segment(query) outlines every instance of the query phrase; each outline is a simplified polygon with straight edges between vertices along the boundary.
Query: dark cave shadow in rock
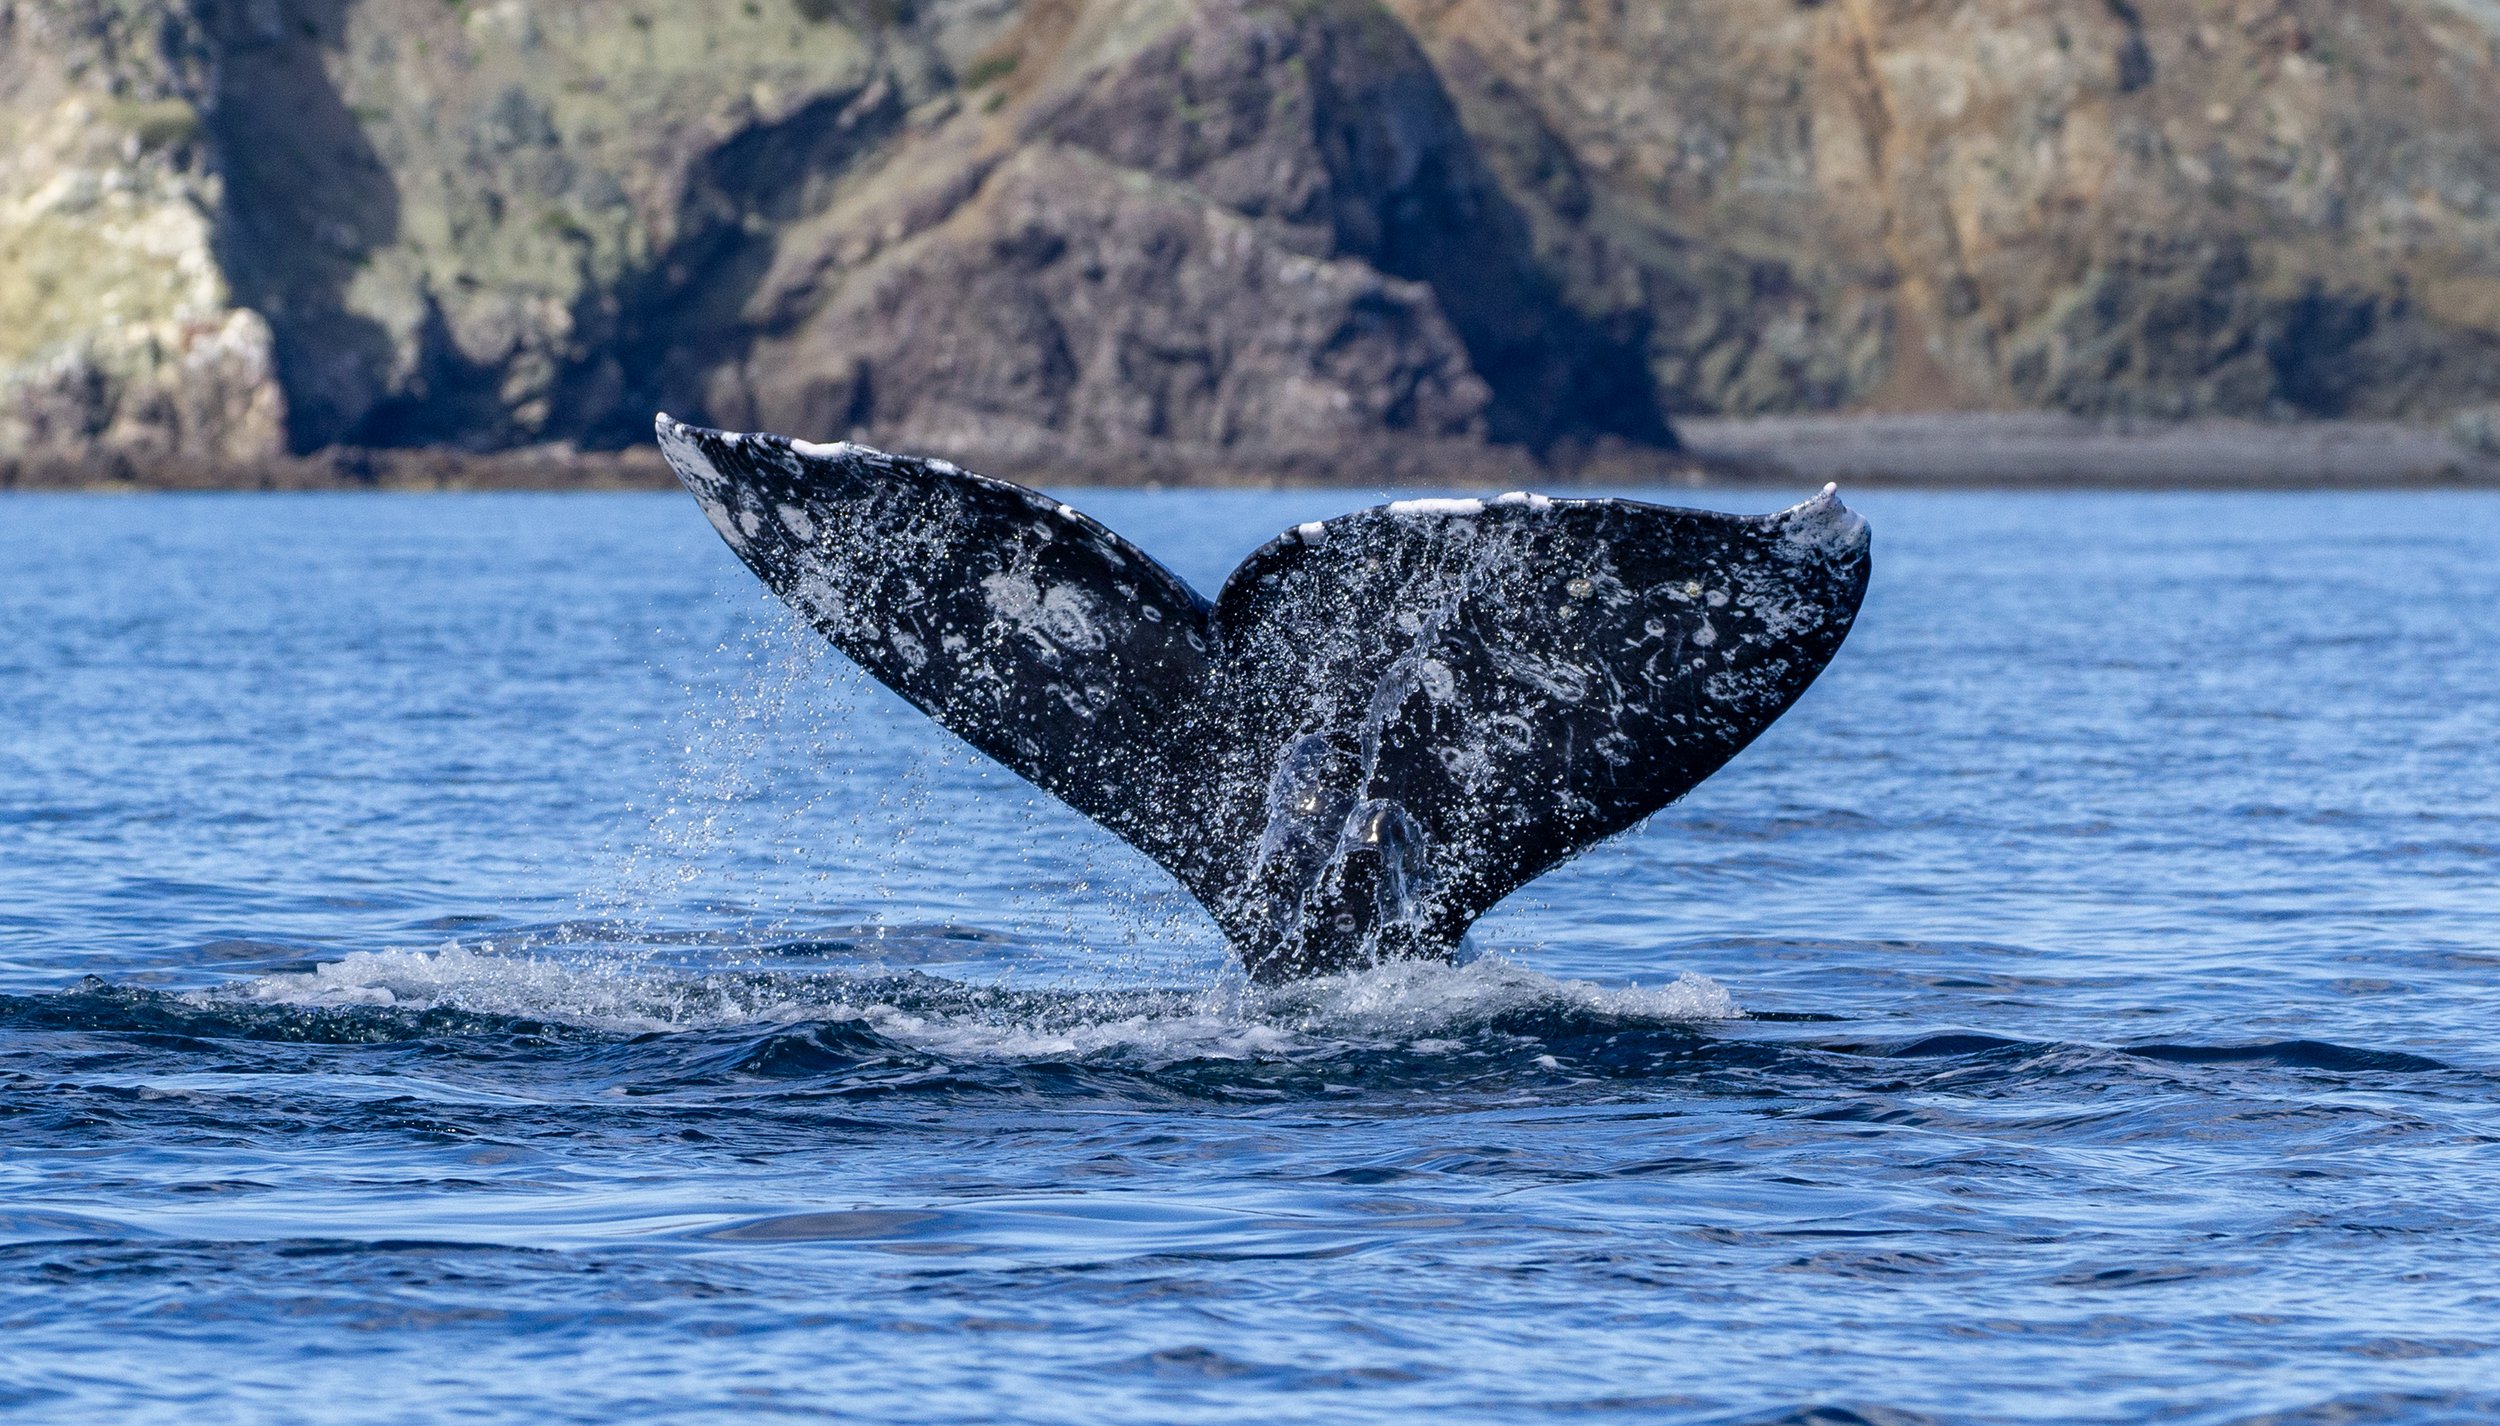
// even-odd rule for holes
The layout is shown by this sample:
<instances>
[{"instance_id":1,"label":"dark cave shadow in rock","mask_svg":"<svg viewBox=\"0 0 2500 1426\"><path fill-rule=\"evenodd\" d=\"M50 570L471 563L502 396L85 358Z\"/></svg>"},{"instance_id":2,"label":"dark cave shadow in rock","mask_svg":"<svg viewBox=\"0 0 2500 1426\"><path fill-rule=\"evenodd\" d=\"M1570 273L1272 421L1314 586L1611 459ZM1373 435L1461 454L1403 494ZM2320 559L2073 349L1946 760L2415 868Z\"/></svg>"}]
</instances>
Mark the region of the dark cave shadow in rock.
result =
<instances>
[{"instance_id":1,"label":"dark cave shadow in rock","mask_svg":"<svg viewBox=\"0 0 2500 1426\"><path fill-rule=\"evenodd\" d=\"M323 49L343 41L350 0L287 0L283 3L219 6L203 12L222 53L217 102L208 117L227 191L215 246L238 303L262 313L272 327L279 379L288 397L288 444L298 454L362 436L361 426L385 396L394 344L382 324L347 310L344 294L365 258L397 240L401 202L392 177L324 68Z\"/></svg>"}]
</instances>

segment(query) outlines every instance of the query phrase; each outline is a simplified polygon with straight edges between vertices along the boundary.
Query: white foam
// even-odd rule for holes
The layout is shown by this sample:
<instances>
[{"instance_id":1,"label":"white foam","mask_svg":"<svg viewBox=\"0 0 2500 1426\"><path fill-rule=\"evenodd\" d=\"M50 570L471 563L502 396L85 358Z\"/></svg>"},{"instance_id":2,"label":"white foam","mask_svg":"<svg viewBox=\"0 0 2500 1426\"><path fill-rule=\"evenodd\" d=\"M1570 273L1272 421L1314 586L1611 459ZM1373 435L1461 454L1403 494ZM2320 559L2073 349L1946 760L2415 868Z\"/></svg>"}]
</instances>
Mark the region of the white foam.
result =
<instances>
[{"instance_id":1,"label":"white foam","mask_svg":"<svg viewBox=\"0 0 2500 1426\"><path fill-rule=\"evenodd\" d=\"M1483 500L1471 498L1424 498L1392 502L1386 508L1391 515L1402 517L1470 517L1482 514L1485 508Z\"/></svg>"},{"instance_id":2,"label":"white foam","mask_svg":"<svg viewBox=\"0 0 2500 1426\"><path fill-rule=\"evenodd\" d=\"M1269 992L1275 1001L1309 1000L1314 1022L1349 1030L1366 1025L1399 1024L1423 1033L1480 1018L1537 1010L1573 1010L1639 1020L1692 1024L1734 1018L1742 1013L1727 989L1707 977L1686 973L1664 986L1607 988L1588 981L1557 979L1489 955L1460 966L1429 960L1394 962L1357 972L1315 979Z\"/></svg>"},{"instance_id":3,"label":"white foam","mask_svg":"<svg viewBox=\"0 0 2500 1426\"><path fill-rule=\"evenodd\" d=\"M626 1034L799 1023L852 1022L910 1046L954 1059L1016 1061L1111 1054L1160 1062L1191 1058L1269 1059L1352 1044L1430 1053L1455 1045L1452 1035L1496 1017L1555 1011L1661 1024L1695 1024L1732 1018L1742 1013L1724 986L1690 973L1664 985L1610 988L1547 976L1488 955L1460 967L1437 961L1403 962L1261 990L1228 983L1202 989L989 993L959 982L893 973L875 964L804 974L678 970L617 958L569 958L484 952L453 944L434 951L355 953L307 972L274 974L201 997L305 1008L383 1007L529 1017Z\"/></svg>"}]
</instances>

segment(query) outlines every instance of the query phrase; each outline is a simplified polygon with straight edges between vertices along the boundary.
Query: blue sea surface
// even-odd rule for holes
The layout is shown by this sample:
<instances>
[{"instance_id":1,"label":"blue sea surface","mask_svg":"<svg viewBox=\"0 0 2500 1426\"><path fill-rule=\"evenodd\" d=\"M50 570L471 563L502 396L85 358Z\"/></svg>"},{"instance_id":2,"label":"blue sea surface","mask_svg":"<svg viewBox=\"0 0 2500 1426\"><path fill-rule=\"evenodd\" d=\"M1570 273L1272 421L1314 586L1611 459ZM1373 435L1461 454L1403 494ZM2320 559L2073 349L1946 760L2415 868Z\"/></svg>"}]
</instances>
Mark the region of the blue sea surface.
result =
<instances>
[{"instance_id":1,"label":"blue sea surface","mask_svg":"<svg viewBox=\"0 0 2500 1426\"><path fill-rule=\"evenodd\" d=\"M1263 990L1243 983L1205 919L1144 860L935 729L789 622L681 496L0 497L0 1408L39 1421L1749 1422L2426 1422L2500 1419L2500 498L2471 494L1879 494L1853 501L1875 524L1876 579L1853 639L1791 714L1689 799L1529 889L1477 929L1474 959ZM1091 492L1070 497L1205 587L1277 529L1369 501L1359 492ZM1780 498L1725 490L1656 497L1763 510Z\"/></svg>"}]
</instances>

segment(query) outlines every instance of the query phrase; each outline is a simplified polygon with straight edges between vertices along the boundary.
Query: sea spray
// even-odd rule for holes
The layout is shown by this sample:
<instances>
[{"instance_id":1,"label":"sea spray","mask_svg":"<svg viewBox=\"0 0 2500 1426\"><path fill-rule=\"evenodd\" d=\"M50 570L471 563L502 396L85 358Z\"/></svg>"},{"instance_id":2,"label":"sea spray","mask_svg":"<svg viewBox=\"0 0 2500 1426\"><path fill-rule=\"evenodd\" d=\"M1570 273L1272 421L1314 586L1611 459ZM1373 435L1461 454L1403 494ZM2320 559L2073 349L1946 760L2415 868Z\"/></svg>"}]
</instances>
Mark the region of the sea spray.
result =
<instances>
[{"instance_id":1,"label":"sea spray","mask_svg":"<svg viewBox=\"0 0 2500 1426\"><path fill-rule=\"evenodd\" d=\"M865 690L863 677L788 616L759 602L756 617L739 635L716 646L706 664L682 686L686 704L653 764L651 800L625 809L619 834L605 858L606 869L577 899L584 921L606 929L602 941L653 947L693 922L766 940L808 915L839 878L846 902L832 919L858 915L866 880L840 871L882 864L877 852L901 839L900 826L924 809L926 788L882 786L867 794L856 787L851 747Z\"/></svg>"},{"instance_id":2,"label":"sea spray","mask_svg":"<svg viewBox=\"0 0 2500 1426\"><path fill-rule=\"evenodd\" d=\"M692 945L717 962L725 941L757 947L808 937L856 938L863 926L908 938L933 925L1020 942L1026 954L988 965L989 976L1122 982L1169 978L1180 961L1194 982L1214 982L1232 973L1223 943L1192 902L1153 865L941 729L875 706L895 701L782 607L754 600L755 616L682 684L685 706L653 761L651 799L626 810L600 876L578 897L579 920L518 950L645 959L680 957ZM931 888L963 885L968 865L989 894L937 899Z\"/></svg>"}]
</instances>

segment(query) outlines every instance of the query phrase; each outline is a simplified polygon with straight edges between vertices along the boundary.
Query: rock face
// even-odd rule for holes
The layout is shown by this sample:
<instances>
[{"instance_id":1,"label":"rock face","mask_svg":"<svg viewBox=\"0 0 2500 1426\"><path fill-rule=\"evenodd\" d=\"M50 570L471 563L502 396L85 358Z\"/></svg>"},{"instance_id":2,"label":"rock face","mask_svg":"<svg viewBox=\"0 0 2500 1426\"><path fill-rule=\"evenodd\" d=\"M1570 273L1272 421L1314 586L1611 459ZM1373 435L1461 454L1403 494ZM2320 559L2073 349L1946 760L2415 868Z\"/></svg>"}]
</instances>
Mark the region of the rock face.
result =
<instances>
[{"instance_id":1,"label":"rock face","mask_svg":"<svg viewBox=\"0 0 2500 1426\"><path fill-rule=\"evenodd\" d=\"M1653 366L1674 410L1735 413L1850 408L2042 408L2089 415L2435 417L2486 398L2500 382L2500 34L2500 5L2488 0L2212 0L2160 6L2117 0L1389 0L1422 39L1578 307L1648 316Z\"/></svg>"},{"instance_id":2,"label":"rock face","mask_svg":"<svg viewBox=\"0 0 2500 1426\"><path fill-rule=\"evenodd\" d=\"M2158 11L2121 0L993 0L461 0L0 0L0 462L231 465L332 446L613 447L646 438L650 412L937 450L997 469L1485 466L1607 442L1663 449L1672 413L1968 408L2143 416L2363 416L2484 423L2500 394L2500 29L2491 0L2215 0Z\"/></svg>"}]
</instances>

